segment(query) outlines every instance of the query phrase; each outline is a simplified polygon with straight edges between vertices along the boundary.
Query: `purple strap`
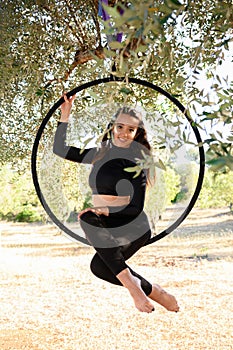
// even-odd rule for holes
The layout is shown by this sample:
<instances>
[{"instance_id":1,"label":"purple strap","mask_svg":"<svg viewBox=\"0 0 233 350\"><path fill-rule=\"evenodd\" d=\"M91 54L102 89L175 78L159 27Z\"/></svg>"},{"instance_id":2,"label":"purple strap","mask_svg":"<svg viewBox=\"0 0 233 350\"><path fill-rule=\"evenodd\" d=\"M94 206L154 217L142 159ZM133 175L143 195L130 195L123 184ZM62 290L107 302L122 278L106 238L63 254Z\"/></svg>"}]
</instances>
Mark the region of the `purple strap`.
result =
<instances>
[{"instance_id":1,"label":"purple strap","mask_svg":"<svg viewBox=\"0 0 233 350\"><path fill-rule=\"evenodd\" d=\"M109 18L110 20L110 17L103 7L102 4L104 4L108 5L108 0L99 0L98 15L103 18L104 21L108 20Z\"/></svg>"},{"instance_id":2,"label":"purple strap","mask_svg":"<svg viewBox=\"0 0 233 350\"><path fill-rule=\"evenodd\" d=\"M106 21L110 19L110 17L109 15L103 7L102 4L104 4L108 5L108 0L99 0L98 13L99 16L103 18L104 21ZM123 37L123 33L117 33L115 37L114 38L116 41L121 42ZM120 8L119 12L120 12L121 16L124 12L124 10Z\"/></svg>"}]
</instances>

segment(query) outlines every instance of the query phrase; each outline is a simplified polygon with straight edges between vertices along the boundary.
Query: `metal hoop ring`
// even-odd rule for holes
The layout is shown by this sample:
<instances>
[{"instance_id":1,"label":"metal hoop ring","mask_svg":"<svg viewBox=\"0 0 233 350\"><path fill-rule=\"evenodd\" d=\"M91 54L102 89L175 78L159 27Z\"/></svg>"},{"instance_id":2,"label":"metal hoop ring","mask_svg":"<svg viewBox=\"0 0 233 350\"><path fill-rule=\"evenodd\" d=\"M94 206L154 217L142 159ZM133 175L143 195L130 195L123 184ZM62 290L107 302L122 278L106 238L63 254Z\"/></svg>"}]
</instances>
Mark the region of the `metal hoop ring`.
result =
<instances>
[{"instance_id":1,"label":"metal hoop ring","mask_svg":"<svg viewBox=\"0 0 233 350\"><path fill-rule=\"evenodd\" d=\"M191 211L199 195L202 186L205 168L205 155L201 137L198 128L188 114L185 108L176 98L160 87L149 82L135 78L128 78L129 83L133 83L147 87L156 91L168 98L172 102L173 102L184 115L188 121L195 135L197 143L199 144L199 157L200 163L198 181L192 197L187 207L176 221L166 229L157 235L151 238L145 245L148 245L162 239L173 231L181 224ZM72 238L77 239L77 234L75 234L62 223L57 218L50 209L44 198L40 188L37 173L37 155L39 143L43 132L46 125L53 114L60 106L64 101L63 97L57 101L49 111L43 120L38 130L33 146L31 160L31 168L33 181L37 194L42 205L49 216L58 227ZM109 77L100 79L89 82L79 86L67 93L67 98L77 93L88 88L101 84L117 81L124 81L124 78L111 76ZM88 241L84 238L79 236L78 240L89 245Z\"/></svg>"}]
</instances>

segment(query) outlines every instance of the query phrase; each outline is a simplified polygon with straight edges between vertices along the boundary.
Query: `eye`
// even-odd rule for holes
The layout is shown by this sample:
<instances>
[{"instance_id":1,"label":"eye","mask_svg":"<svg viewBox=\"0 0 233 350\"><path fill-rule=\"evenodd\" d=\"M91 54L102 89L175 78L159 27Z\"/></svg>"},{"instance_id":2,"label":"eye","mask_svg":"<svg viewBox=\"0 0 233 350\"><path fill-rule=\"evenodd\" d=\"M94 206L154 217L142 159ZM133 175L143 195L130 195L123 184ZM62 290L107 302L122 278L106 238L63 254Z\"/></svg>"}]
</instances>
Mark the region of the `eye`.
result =
<instances>
[{"instance_id":1,"label":"eye","mask_svg":"<svg viewBox=\"0 0 233 350\"><path fill-rule=\"evenodd\" d=\"M129 129L129 130L131 133L135 131L134 129Z\"/></svg>"}]
</instances>

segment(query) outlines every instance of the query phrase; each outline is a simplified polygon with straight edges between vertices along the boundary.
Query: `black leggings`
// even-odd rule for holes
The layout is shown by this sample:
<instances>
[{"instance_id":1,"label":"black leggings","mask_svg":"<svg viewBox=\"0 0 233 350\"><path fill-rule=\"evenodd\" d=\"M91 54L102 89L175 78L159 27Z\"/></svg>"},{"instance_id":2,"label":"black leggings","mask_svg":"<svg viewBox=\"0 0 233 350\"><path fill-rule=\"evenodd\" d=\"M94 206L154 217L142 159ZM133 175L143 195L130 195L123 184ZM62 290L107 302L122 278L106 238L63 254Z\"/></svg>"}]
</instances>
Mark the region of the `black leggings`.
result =
<instances>
[{"instance_id":1,"label":"black leggings","mask_svg":"<svg viewBox=\"0 0 233 350\"><path fill-rule=\"evenodd\" d=\"M132 270L125 262L127 260L140 249L151 236L150 230L135 240L123 245L119 245L111 230L107 228L105 223L106 221L103 215L98 216L91 211L89 211L81 215L80 222L81 226L86 235L86 237L89 242L95 249L97 253L94 256L91 262L91 270L95 276L114 284L122 286L122 284L116 276L123 270L127 268L131 271L132 275L141 280L141 287L145 294L148 295L152 292L152 285L141 276ZM103 244L101 247L101 238L103 240ZM106 241L108 242L106 246Z\"/></svg>"}]
</instances>

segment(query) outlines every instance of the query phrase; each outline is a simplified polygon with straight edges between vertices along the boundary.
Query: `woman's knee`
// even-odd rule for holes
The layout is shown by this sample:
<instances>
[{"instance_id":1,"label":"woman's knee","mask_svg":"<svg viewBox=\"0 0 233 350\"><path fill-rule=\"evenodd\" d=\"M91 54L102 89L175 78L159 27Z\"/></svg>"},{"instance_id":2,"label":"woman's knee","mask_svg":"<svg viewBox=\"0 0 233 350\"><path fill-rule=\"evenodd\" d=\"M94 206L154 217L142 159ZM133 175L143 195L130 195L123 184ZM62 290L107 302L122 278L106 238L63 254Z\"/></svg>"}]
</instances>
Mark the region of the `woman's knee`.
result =
<instances>
[{"instance_id":1,"label":"woman's knee","mask_svg":"<svg viewBox=\"0 0 233 350\"><path fill-rule=\"evenodd\" d=\"M110 283L117 285L122 285L121 283L111 270L110 270L98 255L97 253L93 258L90 265L91 272L97 277Z\"/></svg>"},{"instance_id":2,"label":"woman's knee","mask_svg":"<svg viewBox=\"0 0 233 350\"><path fill-rule=\"evenodd\" d=\"M95 254L90 264L90 269L93 274L97 277L102 279L106 279L104 277L105 272L104 274L105 267L104 269L103 263L100 258L99 258L97 254Z\"/></svg>"},{"instance_id":3,"label":"woman's knee","mask_svg":"<svg viewBox=\"0 0 233 350\"><path fill-rule=\"evenodd\" d=\"M90 228L97 227L101 227L102 225L100 218L100 217L93 212L92 211L88 211L84 213L83 213L80 218L80 225L85 232L85 229Z\"/></svg>"}]
</instances>

